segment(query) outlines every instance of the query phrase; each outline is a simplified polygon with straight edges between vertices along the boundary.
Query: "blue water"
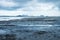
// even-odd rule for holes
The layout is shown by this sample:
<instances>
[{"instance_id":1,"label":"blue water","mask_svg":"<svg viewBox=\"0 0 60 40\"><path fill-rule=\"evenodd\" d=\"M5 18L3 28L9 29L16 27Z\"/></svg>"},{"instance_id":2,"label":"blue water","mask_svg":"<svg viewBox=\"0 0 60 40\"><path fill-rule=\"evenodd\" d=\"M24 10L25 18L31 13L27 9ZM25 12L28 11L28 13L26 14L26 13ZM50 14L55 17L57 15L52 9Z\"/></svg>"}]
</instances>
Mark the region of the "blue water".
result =
<instances>
[{"instance_id":1,"label":"blue water","mask_svg":"<svg viewBox=\"0 0 60 40\"><path fill-rule=\"evenodd\" d=\"M60 21L56 21L56 22L54 22L52 21L52 22L47 21L47 22L43 21L41 22L41 21L15 21L13 22L13 21L12 22L10 21L10 22L9 21L5 22L5 20L15 20L15 19L21 19L25 17L0 17L0 34L16 34L16 40L18 40L19 38L23 40L60 40ZM47 33L44 33L44 32L47 32ZM41 31L44 31L44 32ZM3 21L1 22L1 21ZM0 40L2 40L0 39ZM7 23L8 22L8 23ZM41 32L42 32L42 33Z\"/></svg>"}]
</instances>

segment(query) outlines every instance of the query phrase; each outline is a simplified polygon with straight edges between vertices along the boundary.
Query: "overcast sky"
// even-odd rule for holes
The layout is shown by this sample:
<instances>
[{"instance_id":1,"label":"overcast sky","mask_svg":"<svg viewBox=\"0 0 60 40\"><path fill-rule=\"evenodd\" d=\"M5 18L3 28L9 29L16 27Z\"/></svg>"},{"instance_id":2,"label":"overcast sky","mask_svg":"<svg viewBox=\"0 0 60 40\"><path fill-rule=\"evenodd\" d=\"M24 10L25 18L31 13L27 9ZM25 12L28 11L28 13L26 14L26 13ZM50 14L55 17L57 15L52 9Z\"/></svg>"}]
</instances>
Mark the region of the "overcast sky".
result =
<instances>
[{"instance_id":1,"label":"overcast sky","mask_svg":"<svg viewBox=\"0 0 60 40\"><path fill-rule=\"evenodd\" d=\"M19 15L24 15L37 16L41 15L50 16L60 16L60 0L0 0L0 15L8 15L12 16Z\"/></svg>"}]
</instances>

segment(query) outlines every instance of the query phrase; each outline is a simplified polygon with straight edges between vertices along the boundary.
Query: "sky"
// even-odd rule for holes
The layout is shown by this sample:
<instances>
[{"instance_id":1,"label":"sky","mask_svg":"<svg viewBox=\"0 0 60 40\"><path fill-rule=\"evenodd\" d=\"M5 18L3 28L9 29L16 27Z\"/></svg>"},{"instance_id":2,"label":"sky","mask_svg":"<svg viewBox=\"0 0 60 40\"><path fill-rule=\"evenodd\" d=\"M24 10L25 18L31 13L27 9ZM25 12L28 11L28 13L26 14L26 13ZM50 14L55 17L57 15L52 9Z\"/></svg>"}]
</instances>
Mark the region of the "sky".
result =
<instances>
[{"instance_id":1,"label":"sky","mask_svg":"<svg viewBox=\"0 0 60 40\"><path fill-rule=\"evenodd\" d=\"M60 16L60 0L0 0L0 16L5 15L14 16L19 15L23 15L36 16L44 15L45 16Z\"/></svg>"}]
</instances>

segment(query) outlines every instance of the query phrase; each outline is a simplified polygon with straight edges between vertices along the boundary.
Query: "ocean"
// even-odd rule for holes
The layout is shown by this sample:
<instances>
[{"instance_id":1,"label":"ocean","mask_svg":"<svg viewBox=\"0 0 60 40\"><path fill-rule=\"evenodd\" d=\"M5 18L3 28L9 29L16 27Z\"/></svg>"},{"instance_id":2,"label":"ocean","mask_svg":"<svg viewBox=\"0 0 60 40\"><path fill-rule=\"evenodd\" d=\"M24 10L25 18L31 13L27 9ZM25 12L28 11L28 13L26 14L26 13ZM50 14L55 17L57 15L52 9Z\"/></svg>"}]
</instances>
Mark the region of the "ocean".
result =
<instances>
[{"instance_id":1,"label":"ocean","mask_svg":"<svg viewBox=\"0 0 60 40\"><path fill-rule=\"evenodd\" d=\"M43 21L40 20L40 21L33 20L35 21L29 20L26 21L26 20L21 21L23 20L19 20L25 17L0 17L0 40L56 40L60 40L60 21L55 20L57 21L50 21L52 20L46 21L41 20ZM11 21L12 19L14 21ZM14 19L19 19L17 20ZM10 21L8 21L9 19ZM59 19L59 18L58 17L58 19ZM6 39L4 39L4 38L5 38Z\"/></svg>"},{"instance_id":2,"label":"ocean","mask_svg":"<svg viewBox=\"0 0 60 40\"><path fill-rule=\"evenodd\" d=\"M25 17L0 17L0 21L5 21L17 19L21 19Z\"/></svg>"}]
</instances>

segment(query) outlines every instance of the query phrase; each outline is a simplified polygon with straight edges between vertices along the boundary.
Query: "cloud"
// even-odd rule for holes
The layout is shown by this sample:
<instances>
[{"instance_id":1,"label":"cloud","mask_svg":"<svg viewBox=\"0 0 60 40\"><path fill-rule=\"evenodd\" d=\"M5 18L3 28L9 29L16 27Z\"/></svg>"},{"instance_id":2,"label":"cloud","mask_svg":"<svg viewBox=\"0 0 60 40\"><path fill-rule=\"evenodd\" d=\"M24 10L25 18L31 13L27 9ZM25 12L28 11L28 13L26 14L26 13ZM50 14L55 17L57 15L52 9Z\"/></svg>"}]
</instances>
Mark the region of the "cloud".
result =
<instances>
[{"instance_id":1,"label":"cloud","mask_svg":"<svg viewBox=\"0 0 60 40\"><path fill-rule=\"evenodd\" d=\"M0 10L0 15L8 15L12 16L15 15L13 16L19 15L23 15L24 13L24 15L37 16L43 15L48 16L60 16L60 12L59 7L58 7L53 3L49 2L45 3L46 2L42 3L44 2L39 2L36 0L29 1L27 0L16 0L14 1L15 0L12 1L14 4L14 6L12 6L8 7L8 4L6 8L5 6L5 11L3 6L2 8L0 5L0 9L2 9L4 10ZM11 1L7 1L10 2L11 2ZM4 3L4 5L5 5L5 4ZM17 5L18 5L18 6L17 7ZM22 7L22 8L21 9L21 7ZM6 9L7 9L7 10L6 11ZM12 9L12 10L11 11L11 9ZM13 9L14 9L14 10L13 11Z\"/></svg>"},{"instance_id":2,"label":"cloud","mask_svg":"<svg viewBox=\"0 0 60 40\"><path fill-rule=\"evenodd\" d=\"M54 2L52 3L56 2L55 3L60 1L60 0L38 0L38 2Z\"/></svg>"},{"instance_id":3,"label":"cloud","mask_svg":"<svg viewBox=\"0 0 60 40\"><path fill-rule=\"evenodd\" d=\"M0 10L4 10L2 9L7 10L11 10L15 9L19 7L18 3L12 2L12 1L0 0Z\"/></svg>"},{"instance_id":4,"label":"cloud","mask_svg":"<svg viewBox=\"0 0 60 40\"><path fill-rule=\"evenodd\" d=\"M16 3L7 1L2 1L4 0L0 1L0 6L6 7L10 7L17 6Z\"/></svg>"},{"instance_id":5,"label":"cloud","mask_svg":"<svg viewBox=\"0 0 60 40\"><path fill-rule=\"evenodd\" d=\"M5 15L14 16L18 15L27 14L27 11L19 10L8 11L6 10L0 10L0 15Z\"/></svg>"},{"instance_id":6,"label":"cloud","mask_svg":"<svg viewBox=\"0 0 60 40\"><path fill-rule=\"evenodd\" d=\"M28 1L32 1L30 0L0 0L0 9L3 10L3 9L6 10L16 10L16 9L25 7L25 5Z\"/></svg>"},{"instance_id":7,"label":"cloud","mask_svg":"<svg viewBox=\"0 0 60 40\"><path fill-rule=\"evenodd\" d=\"M55 7L56 5L59 9L60 11L60 0L38 0L39 3L50 3L55 4Z\"/></svg>"},{"instance_id":8,"label":"cloud","mask_svg":"<svg viewBox=\"0 0 60 40\"><path fill-rule=\"evenodd\" d=\"M29 2L33 0L13 0L14 2L23 3L23 4Z\"/></svg>"},{"instance_id":9,"label":"cloud","mask_svg":"<svg viewBox=\"0 0 60 40\"><path fill-rule=\"evenodd\" d=\"M27 11L29 12L26 12L30 14L28 15L35 15L33 16L43 15L48 16L46 15L51 16L59 16L60 12L59 13L58 6L57 8L54 4L50 3L46 4L48 3L43 3L33 2L35 3L31 2L33 3L27 5L27 7L22 10Z\"/></svg>"}]
</instances>

